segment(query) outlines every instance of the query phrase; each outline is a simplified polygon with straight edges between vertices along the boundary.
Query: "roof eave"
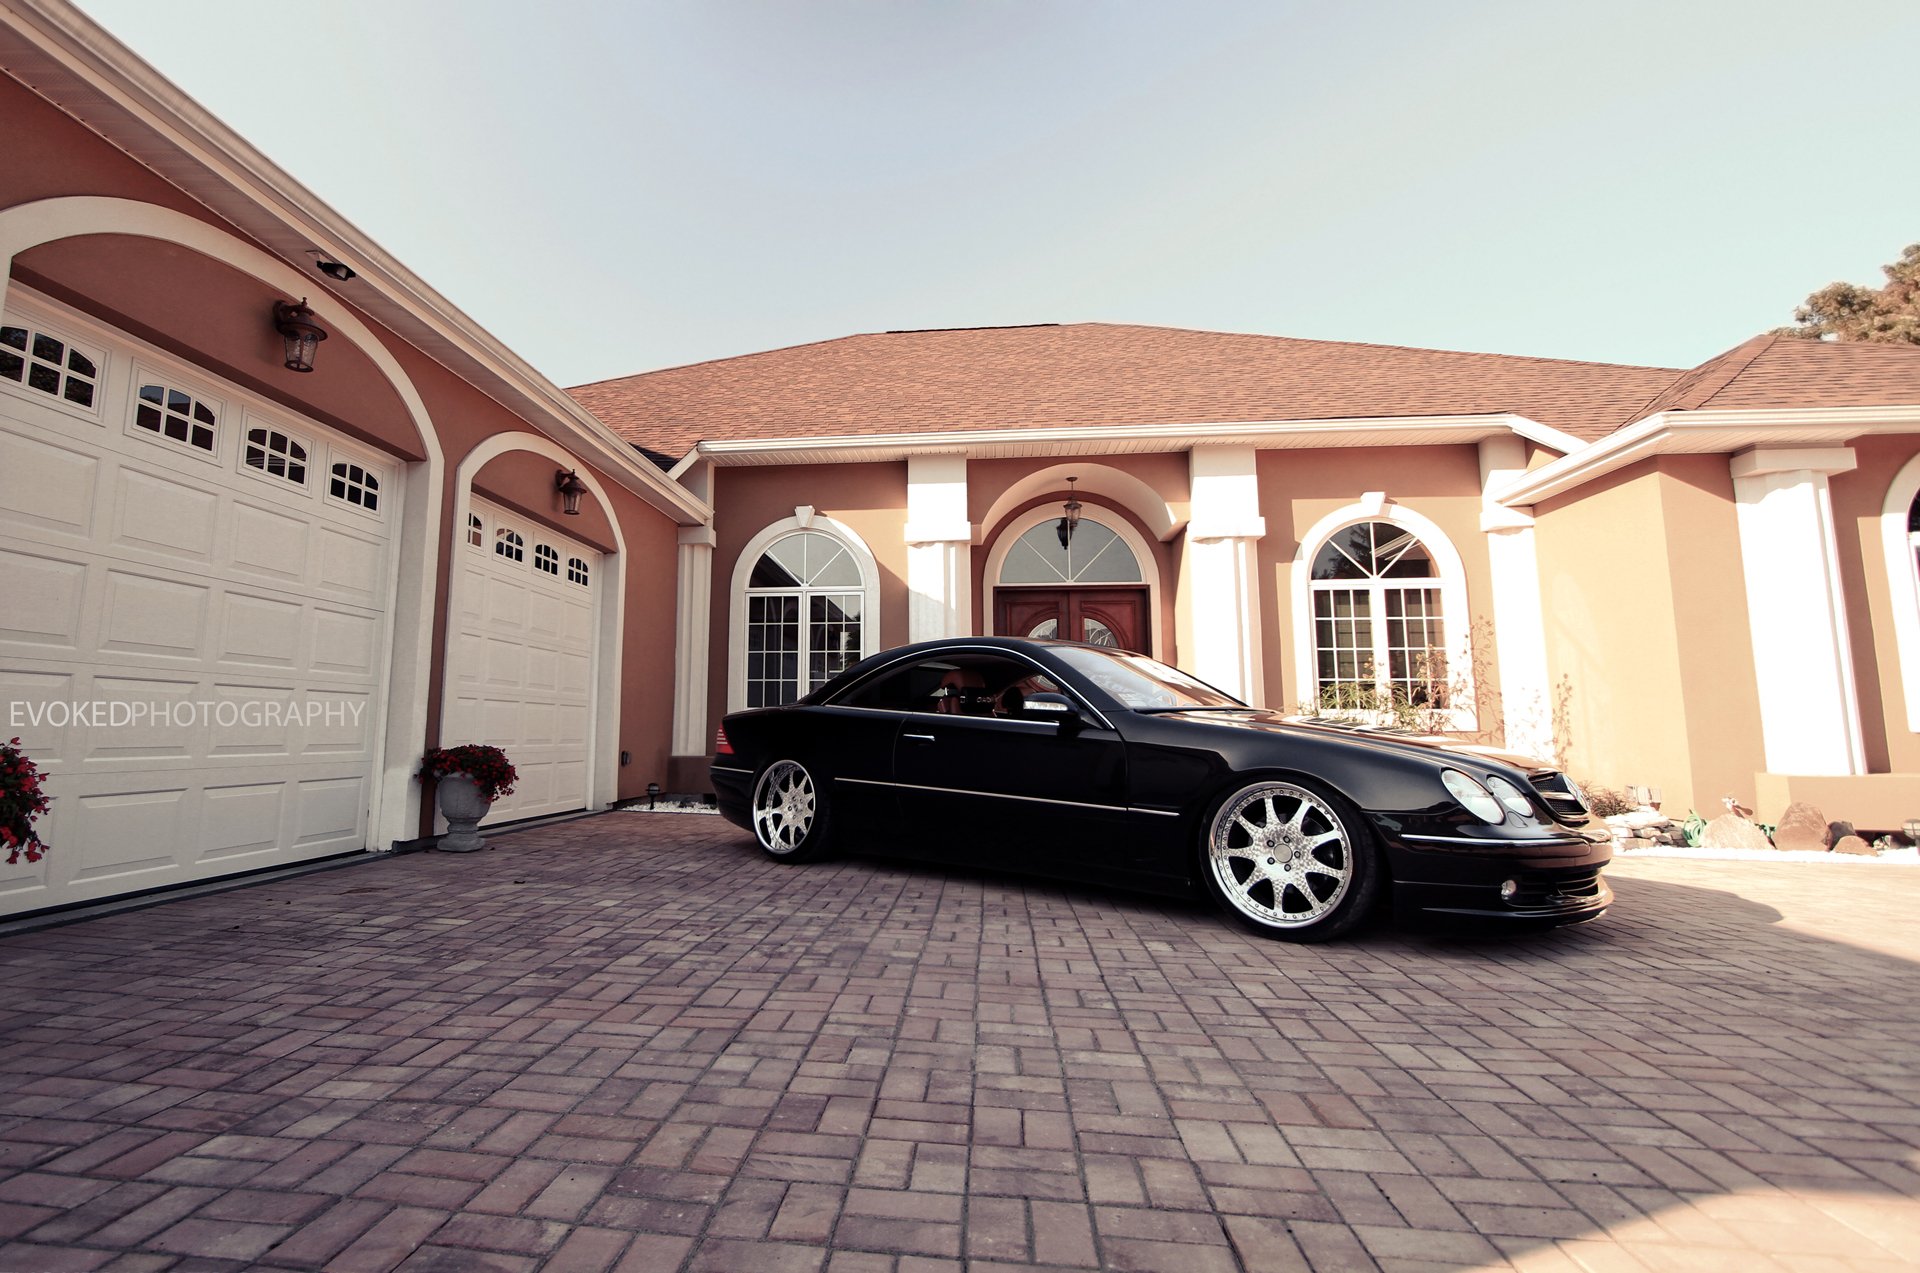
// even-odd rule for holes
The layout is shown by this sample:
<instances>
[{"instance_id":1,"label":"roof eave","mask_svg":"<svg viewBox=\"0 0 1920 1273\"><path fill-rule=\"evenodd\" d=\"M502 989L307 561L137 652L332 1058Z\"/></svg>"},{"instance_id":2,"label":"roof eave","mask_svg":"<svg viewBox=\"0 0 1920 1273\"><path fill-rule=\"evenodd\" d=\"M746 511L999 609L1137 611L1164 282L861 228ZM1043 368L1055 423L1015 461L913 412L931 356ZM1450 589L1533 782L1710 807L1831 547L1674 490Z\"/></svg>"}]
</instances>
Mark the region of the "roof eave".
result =
<instances>
[{"instance_id":1,"label":"roof eave","mask_svg":"<svg viewBox=\"0 0 1920 1273\"><path fill-rule=\"evenodd\" d=\"M315 247L351 264L359 276L349 291L330 288L342 301L364 311L514 413L601 465L620 485L681 525L709 521L712 510L635 453L631 446L348 221L66 0L4 0L8 25L45 58L38 70L67 75L74 88L106 96L125 116L88 114L87 123L109 141L167 178L198 202L296 269L309 270L306 248ZM65 109L50 83L27 81ZM171 162L155 162L155 146L172 148Z\"/></svg>"},{"instance_id":2,"label":"roof eave","mask_svg":"<svg viewBox=\"0 0 1920 1273\"><path fill-rule=\"evenodd\" d=\"M1136 451L1170 451L1210 445L1250 445L1258 449L1336 445L1457 444L1510 433L1563 453L1588 445L1572 435L1512 413L1177 423L1146 425L1101 424L1039 429L1017 427L944 431L800 436L700 441L668 473L676 480L702 460L724 467L794 463L883 461L932 452L998 456L1079 453L1100 446Z\"/></svg>"},{"instance_id":3,"label":"roof eave","mask_svg":"<svg viewBox=\"0 0 1920 1273\"><path fill-rule=\"evenodd\" d=\"M1920 430L1920 404L1809 409L1706 409L1662 412L1633 423L1600 440L1526 474L1496 494L1497 501L1508 508L1524 508L1575 489L1652 456L1672 454L1731 453L1762 445L1837 445L1860 437Z\"/></svg>"}]
</instances>

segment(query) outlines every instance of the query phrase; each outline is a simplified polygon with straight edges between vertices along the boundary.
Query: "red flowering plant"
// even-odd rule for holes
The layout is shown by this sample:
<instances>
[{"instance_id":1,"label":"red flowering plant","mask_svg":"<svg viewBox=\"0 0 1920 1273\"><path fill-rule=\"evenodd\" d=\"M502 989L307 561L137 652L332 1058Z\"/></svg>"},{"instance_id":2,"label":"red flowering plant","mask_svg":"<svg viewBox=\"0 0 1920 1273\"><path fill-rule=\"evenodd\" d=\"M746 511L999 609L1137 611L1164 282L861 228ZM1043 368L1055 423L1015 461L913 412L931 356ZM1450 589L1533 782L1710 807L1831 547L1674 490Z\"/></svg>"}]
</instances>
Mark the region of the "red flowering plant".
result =
<instances>
[{"instance_id":1,"label":"red flowering plant","mask_svg":"<svg viewBox=\"0 0 1920 1273\"><path fill-rule=\"evenodd\" d=\"M17 864L23 857L29 863L38 861L50 847L37 834L33 825L35 818L48 810L50 802L42 790L43 776L34 764L19 748L18 737L0 747L0 847L7 851L7 864Z\"/></svg>"},{"instance_id":2,"label":"red flowering plant","mask_svg":"<svg viewBox=\"0 0 1920 1273\"><path fill-rule=\"evenodd\" d=\"M494 746L482 744L469 744L450 748L432 748L425 753L418 778L423 781L445 777L454 774L463 774L473 779L482 795L489 803L503 796L512 794L517 778L517 772L502 750Z\"/></svg>"}]
</instances>

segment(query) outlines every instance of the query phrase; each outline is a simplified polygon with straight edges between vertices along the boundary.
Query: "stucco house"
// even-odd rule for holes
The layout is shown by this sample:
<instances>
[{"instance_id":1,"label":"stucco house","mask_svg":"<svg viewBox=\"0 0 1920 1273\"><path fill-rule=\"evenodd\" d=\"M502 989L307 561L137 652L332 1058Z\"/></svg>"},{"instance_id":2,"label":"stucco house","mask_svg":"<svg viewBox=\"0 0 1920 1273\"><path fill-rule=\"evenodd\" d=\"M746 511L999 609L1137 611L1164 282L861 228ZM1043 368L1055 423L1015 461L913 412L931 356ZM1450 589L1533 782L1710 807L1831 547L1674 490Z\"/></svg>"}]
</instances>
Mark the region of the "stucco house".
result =
<instances>
[{"instance_id":1,"label":"stucco house","mask_svg":"<svg viewBox=\"0 0 1920 1273\"><path fill-rule=\"evenodd\" d=\"M0 707L55 795L45 860L0 867L0 914L29 912L422 840L437 828L413 775L425 747L482 740L508 749L524 778L492 822L598 809L660 786L701 791L714 727L728 709L789 700L865 653L926 636L995 632L1061 635L1144 648L1258 704L1402 702L1447 728L1561 758L1582 779L1660 785L1670 810L1748 798L1767 816L1797 796L1876 829L1920 814L1920 594L1913 539L1920 486L1920 349L1758 339L1689 371L1102 324L873 333L561 390L81 14L59 0L21 0L0 11L0 281Z\"/></svg>"},{"instance_id":2,"label":"stucco house","mask_svg":"<svg viewBox=\"0 0 1920 1273\"><path fill-rule=\"evenodd\" d=\"M1920 348L1760 337L1688 371L1141 327L1082 324L863 335L577 387L572 394L714 509L712 526L681 531L673 777L697 786L712 724L724 711L793 698L859 655L907 641L975 633L1068 635L1143 648L1259 705L1420 703L1433 723L1558 760L1592 782L1660 786L1666 808L1717 811L1728 793L1772 816L1802 798L1866 827L1893 828L1920 812L1920 608L1913 543L1920 472ZM1056 538L1067 501L1080 505L1073 549ZM787 570L797 540L830 575Z\"/></svg>"}]
</instances>

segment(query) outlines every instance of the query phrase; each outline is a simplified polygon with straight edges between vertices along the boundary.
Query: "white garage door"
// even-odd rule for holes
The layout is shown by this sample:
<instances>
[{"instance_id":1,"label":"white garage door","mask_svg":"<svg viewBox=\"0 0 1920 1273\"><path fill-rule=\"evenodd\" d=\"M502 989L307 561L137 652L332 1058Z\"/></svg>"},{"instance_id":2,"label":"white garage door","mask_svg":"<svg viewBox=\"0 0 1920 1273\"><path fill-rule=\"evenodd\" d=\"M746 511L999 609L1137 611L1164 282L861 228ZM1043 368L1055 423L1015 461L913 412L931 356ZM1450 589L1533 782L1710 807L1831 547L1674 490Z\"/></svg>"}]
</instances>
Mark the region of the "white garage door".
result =
<instances>
[{"instance_id":1,"label":"white garage door","mask_svg":"<svg viewBox=\"0 0 1920 1273\"><path fill-rule=\"evenodd\" d=\"M378 706L389 640L386 614L397 479L393 464L310 422L54 305L22 304L16 290L0 333L0 697L5 729L48 774L53 807L41 830L52 850L39 864L0 865L0 914L78 902L366 848Z\"/></svg>"},{"instance_id":2,"label":"white garage door","mask_svg":"<svg viewBox=\"0 0 1920 1273\"><path fill-rule=\"evenodd\" d=\"M450 662L451 691L442 732L443 746L482 741L503 748L519 774L515 793L496 802L486 825L585 808L589 802L590 732L594 678L594 591L601 585L599 553L528 519L475 497L458 560L462 576L458 592L458 626Z\"/></svg>"}]
</instances>

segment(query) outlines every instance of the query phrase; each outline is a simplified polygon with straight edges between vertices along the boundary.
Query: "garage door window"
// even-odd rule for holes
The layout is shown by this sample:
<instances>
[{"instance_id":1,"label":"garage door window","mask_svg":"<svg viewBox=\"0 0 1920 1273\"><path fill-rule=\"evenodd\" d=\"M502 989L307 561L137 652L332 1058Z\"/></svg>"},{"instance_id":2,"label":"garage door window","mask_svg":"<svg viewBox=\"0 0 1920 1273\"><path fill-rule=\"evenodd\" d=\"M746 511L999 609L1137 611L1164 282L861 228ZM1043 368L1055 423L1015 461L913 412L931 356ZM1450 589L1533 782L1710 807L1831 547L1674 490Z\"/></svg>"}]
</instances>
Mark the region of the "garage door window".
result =
<instances>
[{"instance_id":1,"label":"garage door window","mask_svg":"<svg viewBox=\"0 0 1920 1273\"><path fill-rule=\"evenodd\" d=\"M18 326L0 326L0 377L80 407L90 409L94 406L100 359L49 333Z\"/></svg>"},{"instance_id":2,"label":"garage door window","mask_svg":"<svg viewBox=\"0 0 1920 1273\"><path fill-rule=\"evenodd\" d=\"M180 389L149 381L139 388L134 421L137 428L179 444L211 454L216 450L217 414L209 404Z\"/></svg>"},{"instance_id":3,"label":"garage door window","mask_svg":"<svg viewBox=\"0 0 1920 1273\"><path fill-rule=\"evenodd\" d=\"M306 485L308 452L301 443L276 430L253 428L248 431L244 457L246 465L258 471L300 486Z\"/></svg>"},{"instance_id":4,"label":"garage door window","mask_svg":"<svg viewBox=\"0 0 1920 1273\"><path fill-rule=\"evenodd\" d=\"M482 519L476 514L469 513L468 518L468 526L467 539L470 546L478 548L484 548L484 533Z\"/></svg>"},{"instance_id":5,"label":"garage door window","mask_svg":"<svg viewBox=\"0 0 1920 1273\"><path fill-rule=\"evenodd\" d=\"M585 586L589 584L589 566L583 559L576 557L570 557L568 561L568 569L567 576L570 583Z\"/></svg>"},{"instance_id":6,"label":"garage door window","mask_svg":"<svg viewBox=\"0 0 1920 1273\"><path fill-rule=\"evenodd\" d=\"M559 559L556 550L545 544L536 544L534 556L534 565L536 569L549 575L557 577L560 572Z\"/></svg>"},{"instance_id":7,"label":"garage door window","mask_svg":"<svg viewBox=\"0 0 1920 1273\"><path fill-rule=\"evenodd\" d=\"M516 532L502 528L496 532L494 550L496 555L514 562L524 561L524 539Z\"/></svg>"},{"instance_id":8,"label":"garage door window","mask_svg":"<svg viewBox=\"0 0 1920 1273\"><path fill-rule=\"evenodd\" d=\"M345 462L336 462L331 467L330 496L371 512L378 511L379 478L358 465Z\"/></svg>"}]
</instances>

